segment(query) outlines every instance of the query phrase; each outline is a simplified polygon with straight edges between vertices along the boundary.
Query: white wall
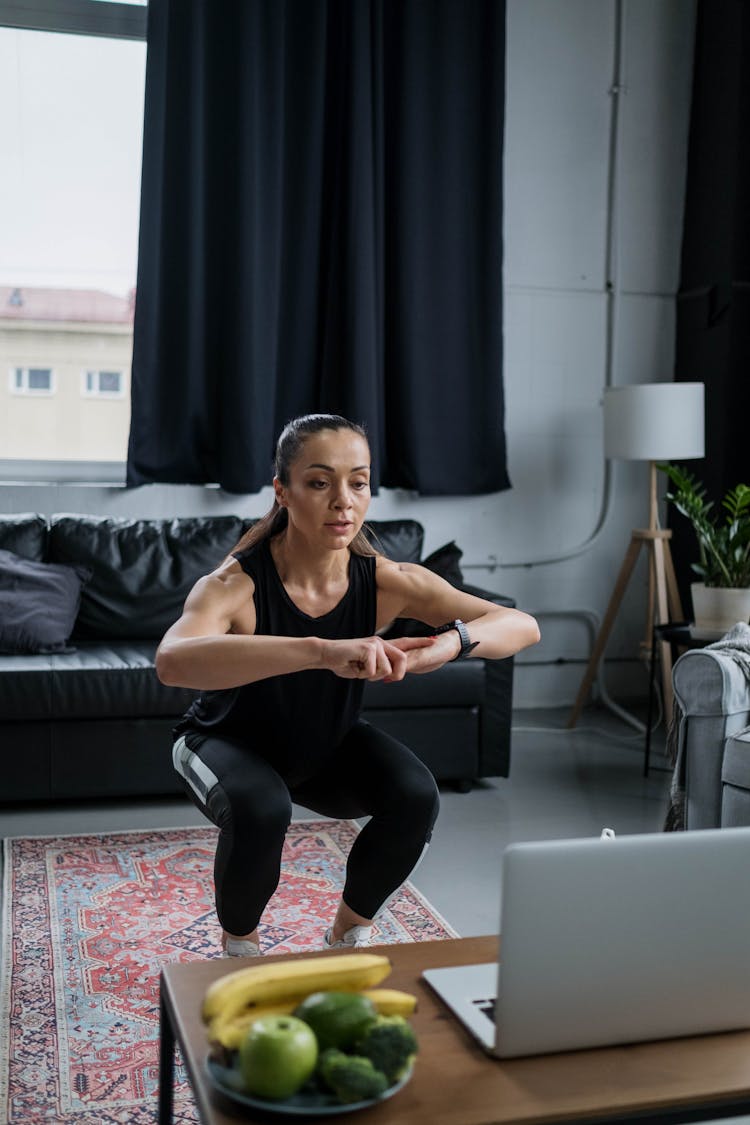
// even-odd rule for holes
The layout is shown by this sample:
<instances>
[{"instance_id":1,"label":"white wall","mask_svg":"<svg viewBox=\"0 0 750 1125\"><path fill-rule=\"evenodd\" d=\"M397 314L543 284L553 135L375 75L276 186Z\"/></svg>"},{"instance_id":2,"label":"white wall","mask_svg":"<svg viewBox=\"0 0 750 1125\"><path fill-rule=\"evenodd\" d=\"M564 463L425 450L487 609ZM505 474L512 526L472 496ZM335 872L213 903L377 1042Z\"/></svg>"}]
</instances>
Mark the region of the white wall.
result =
<instances>
[{"instance_id":1,"label":"white wall","mask_svg":"<svg viewBox=\"0 0 750 1125\"><path fill-rule=\"evenodd\" d=\"M505 184L505 374L511 491L458 501L385 493L373 500L372 518L413 515L425 524L428 551L453 538L464 550L463 564L469 581L514 596L520 606L538 614L544 641L518 661L516 706L568 704L575 696L592 643L592 615L602 615L631 530L647 519L647 469L641 464L614 463L608 489L602 450L601 397L606 382L649 382L673 378L674 296L678 280L691 74L695 0L508 0ZM198 487L150 486L131 491L97 487L0 485L0 510L153 516L229 511L257 516L268 508L271 490L244 499ZM635 660L645 621L645 567L632 584L608 649L607 682L611 694L644 694L647 673ZM619 37L621 94L612 94Z\"/></svg>"}]
</instances>

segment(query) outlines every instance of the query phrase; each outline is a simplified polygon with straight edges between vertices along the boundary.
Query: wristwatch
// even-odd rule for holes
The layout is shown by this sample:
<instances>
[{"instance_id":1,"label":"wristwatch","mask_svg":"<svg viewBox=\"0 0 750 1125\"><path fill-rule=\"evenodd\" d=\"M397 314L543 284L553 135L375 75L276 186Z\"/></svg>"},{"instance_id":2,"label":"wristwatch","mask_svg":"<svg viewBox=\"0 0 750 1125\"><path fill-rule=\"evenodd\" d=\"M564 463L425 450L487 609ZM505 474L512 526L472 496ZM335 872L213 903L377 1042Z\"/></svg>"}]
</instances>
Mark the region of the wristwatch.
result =
<instances>
[{"instance_id":1,"label":"wristwatch","mask_svg":"<svg viewBox=\"0 0 750 1125\"><path fill-rule=\"evenodd\" d=\"M480 643L477 641L471 642L467 627L463 621L459 618L435 628L435 636L454 629L458 632L461 642L461 647L459 653L452 659L455 661L466 657Z\"/></svg>"}]
</instances>

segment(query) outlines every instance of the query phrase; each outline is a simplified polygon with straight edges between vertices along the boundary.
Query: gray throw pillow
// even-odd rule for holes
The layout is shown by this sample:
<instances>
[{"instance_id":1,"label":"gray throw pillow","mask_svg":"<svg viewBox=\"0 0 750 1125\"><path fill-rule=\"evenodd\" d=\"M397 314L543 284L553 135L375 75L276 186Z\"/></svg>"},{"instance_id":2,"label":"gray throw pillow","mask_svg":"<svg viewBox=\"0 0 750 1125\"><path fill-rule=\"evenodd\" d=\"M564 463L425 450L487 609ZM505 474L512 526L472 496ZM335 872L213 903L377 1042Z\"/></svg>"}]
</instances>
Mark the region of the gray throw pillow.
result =
<instances>
[{"instance_id":1,"label":"gray throw pillow","mask_svg":"<svg viewBox=\"0 0 750 1125\"><path fill-rule=\"evenodd\" d=\"M51 653L71 650L67 645L79 609L81 589L92 573L87 568L57 564L47 564L23 558L9 551L0 550L0 652L18 654Z\"/></svg>"}]
</instances>

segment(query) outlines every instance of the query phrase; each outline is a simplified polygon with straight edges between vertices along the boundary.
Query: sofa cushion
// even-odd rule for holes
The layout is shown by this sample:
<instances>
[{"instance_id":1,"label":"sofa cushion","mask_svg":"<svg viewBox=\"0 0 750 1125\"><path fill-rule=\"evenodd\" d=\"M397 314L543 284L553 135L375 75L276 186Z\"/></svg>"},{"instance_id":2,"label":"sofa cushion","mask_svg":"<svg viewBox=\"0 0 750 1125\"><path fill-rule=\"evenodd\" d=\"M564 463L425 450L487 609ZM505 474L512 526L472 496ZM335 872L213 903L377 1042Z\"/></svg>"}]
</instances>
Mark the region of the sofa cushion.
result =
<instances>
[{"instance_id":1,"label":"sofa cushion","mask_svg":"<svg viewBox=\"0 0 750 1125\"><path fill-rule=\"evenodd\" d=\"M439 780L455 779L469 782L481 774L479 751L482 721L479 707L453 708L427 707L418 709L382 709L364 712L364 718L405 745L423 761Z\"/></svg>"},{"instance_id":2,"label":"sofa cushion","mask_svg":"<svg viewBox=\"0 0 750 1125\"><path fill-rule=\"evenodd\" d=\"M722 768L722 782L747 791L750 798L750 727L745 727L735 733L726 740Z\"/></svg>"},{"instance_id":3,"label":"sofa cushion","mask_svg":"<svg viewBox=\"0 0 750 1125\"><path fill-rule=\"evenodd\" d=\"M154 668L155 642L122 642L110 644L81 643L74 652L27 656L0 655L0 713L5 721L95 719L178 717L187 709L196 693L187 689L166 687L158 681Z\"/></svg>"},{"instance_id":4,"label":"sofa cushion","mask_svg":"<svg viewBox=\"0 0 750 1125\"><path fill-rule=\"evenodd\" d=\"M0 652L21 654L48 653L65 650L78 612L83 584L91 575L84 567L49 564L21 557L7 550L0 550Z\"/></svg>"},{"instance_id":5,"label":"sofa cushion","mask_svg":"<svg viewBox=\"0 0 750 1125\"><path fill-rule=\"evenodd\" d=\"M438 707L470 707L484 703L486 684L484 660L464 660L450 663L428 674L407 676L404 680L388 683L374 681L364 683L363 707L372 710L378 709Z\"/></svg>"},{"instance_id":6,"label":"sofa cushion","mask_svg":"<svg viewBox=\"0 0 750 1125\"><path fill-rule=\"evenodd\" d=\"M83 640L160 639L166 630L181 614L185 598L198 578L216 568L239 540L243 530L243 521L237 516L187 517L172 519L134 519L62 515L53 517L50 528L49 557L56 562L81 563L91 568L93 577L83 593L74 638Z\"/></svg>"},{"instance_id":7,"label":"sofa cushion","mask_svg":"<svg viewBox=\"0 0 750 1125\"><path fill-rule=\"evenodd\" d=\"M47 520L39 514L25 513L16 515L3 515L0 519L0 549L10 551L23 558L44 561L46 556L47 536Z\"/></svg>"},{"instance_id":8,"label":"sofa cushion","mask_svg":"<svg viewBox=\"0 0 750 1125\"><path fill-rule=\"evenodd\" d=\"M726 740L722 770L721 827L737 827L750 825L750 727L744 727Z\"/></svg>"}]
</instances>

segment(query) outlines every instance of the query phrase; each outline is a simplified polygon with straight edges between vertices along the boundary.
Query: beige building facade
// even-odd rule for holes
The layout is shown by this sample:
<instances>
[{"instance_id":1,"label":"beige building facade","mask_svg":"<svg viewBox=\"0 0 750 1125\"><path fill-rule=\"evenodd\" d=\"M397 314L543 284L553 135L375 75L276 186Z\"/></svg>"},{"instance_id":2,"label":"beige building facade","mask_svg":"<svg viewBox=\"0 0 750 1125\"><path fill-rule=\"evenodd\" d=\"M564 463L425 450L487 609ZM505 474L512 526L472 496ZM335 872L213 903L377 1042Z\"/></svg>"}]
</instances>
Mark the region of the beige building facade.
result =
<instances>
[{"instance_id":1,"label":"beige building facade","mask_svg":"<svg viewBox=\"0 0 750 1125\"><path fill-rule=\"evenodd\" d=\"M130 420L130 376L132 357L134 296L122 297L93 290L78 290L0 287L0 460L125 462Z\"/></svg>"}]
</instances>

